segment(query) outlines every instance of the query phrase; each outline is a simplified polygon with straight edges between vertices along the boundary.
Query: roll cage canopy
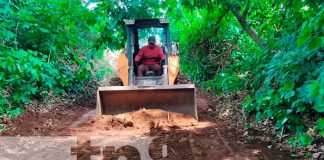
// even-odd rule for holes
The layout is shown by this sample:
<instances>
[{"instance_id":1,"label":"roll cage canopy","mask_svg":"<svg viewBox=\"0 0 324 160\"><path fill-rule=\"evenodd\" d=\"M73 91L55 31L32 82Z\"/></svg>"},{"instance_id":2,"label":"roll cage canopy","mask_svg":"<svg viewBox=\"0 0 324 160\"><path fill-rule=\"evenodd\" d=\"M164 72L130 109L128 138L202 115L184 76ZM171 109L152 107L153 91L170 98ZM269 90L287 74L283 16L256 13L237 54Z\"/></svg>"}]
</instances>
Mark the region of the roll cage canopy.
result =
<instances>
[{"instance_id":1,"label":"roll cage canopy","mask_svg":"<svg viewBox=\"0 0 324 160\"><path fill-rule=\"evenodd\" d=\"M162 28L163 30L162 39L163 39L162 43L166 48L167 46L167 50L170 50L171 46L170 38L169 23L169 19L163 18L157 18L155 19L128 19L124 20L126 25L127 35L127 56L129 60L129 66L133 68L133 64L134 58L140 50L139 45L139 29L152 28ZM166 52L166 60L168 56Z\"/></svg>"}]
</instances>

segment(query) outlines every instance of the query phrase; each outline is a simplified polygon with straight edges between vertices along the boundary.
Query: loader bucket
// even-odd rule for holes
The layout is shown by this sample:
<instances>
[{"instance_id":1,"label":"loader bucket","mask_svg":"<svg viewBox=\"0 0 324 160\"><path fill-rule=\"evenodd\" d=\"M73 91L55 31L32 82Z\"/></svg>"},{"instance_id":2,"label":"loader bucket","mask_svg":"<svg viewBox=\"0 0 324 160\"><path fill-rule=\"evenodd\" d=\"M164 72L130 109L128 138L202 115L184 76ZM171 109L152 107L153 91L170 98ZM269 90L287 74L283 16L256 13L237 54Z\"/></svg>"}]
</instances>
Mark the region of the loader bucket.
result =
<instances>
[{"instance_id":1,"label":"loader bucket","mask_svg":"<svg viewBox=\"0 0 324 160\"><path fill-rule=\"evenodd\" d=\"M159 109L167 111L176 112L184 114L193 116L197 119L196 95L195 88L194 84L185 84L181 85L174 85L170 86L166 85L160 85L152 87L120 86L103 87L99 87L97 94L97 115L115 115L124 113L129 112L136 111L142 108L151 109Z\"/></svg>"}]
</instances>

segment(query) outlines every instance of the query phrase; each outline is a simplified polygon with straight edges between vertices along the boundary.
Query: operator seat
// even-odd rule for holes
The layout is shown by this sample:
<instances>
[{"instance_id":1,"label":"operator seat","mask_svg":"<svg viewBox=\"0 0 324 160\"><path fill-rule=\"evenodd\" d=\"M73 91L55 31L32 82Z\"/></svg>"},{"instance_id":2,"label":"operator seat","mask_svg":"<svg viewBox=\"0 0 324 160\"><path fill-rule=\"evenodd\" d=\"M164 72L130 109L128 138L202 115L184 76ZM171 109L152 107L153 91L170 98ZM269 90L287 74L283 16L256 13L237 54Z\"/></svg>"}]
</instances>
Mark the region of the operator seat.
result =
<instances>
[{"instance_id":1,"label":"operator seat","mask_svg":"<svg viewBox=\"0 0 324 160\"><path fill-rule=\"evenodd\" d=\"M143 75L146 76L157 76L157 74L153 71L150 70L148 71ZM162 50L165 55L169 52L168 51L166 44L162 44L161 47ZM163 74L163 67L160 63L161 67L161 70Z\"/></svg>"}]
</instances>

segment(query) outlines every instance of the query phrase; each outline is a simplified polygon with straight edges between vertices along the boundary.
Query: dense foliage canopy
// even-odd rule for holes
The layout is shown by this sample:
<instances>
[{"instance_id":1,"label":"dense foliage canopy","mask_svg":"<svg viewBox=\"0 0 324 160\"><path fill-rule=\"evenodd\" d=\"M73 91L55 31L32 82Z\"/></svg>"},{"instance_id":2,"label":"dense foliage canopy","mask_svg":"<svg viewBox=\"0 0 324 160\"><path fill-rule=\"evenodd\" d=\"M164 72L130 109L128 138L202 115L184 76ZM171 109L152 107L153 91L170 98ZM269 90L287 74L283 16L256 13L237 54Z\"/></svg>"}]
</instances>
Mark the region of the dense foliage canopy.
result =
<instances>
[{"instance_id":1,"label":"dense foliage canopy","mask_svg":"<svg viewBox=\"0 0 324 160\"><path fill-rule=\"evenodd\" d=\"M314 136L324 136L324 58L323 49L324 14L323 4L318 0L249 0L245 1L223 0L208 0L204 1L192 0L113 0L109 1L93 0L84 1L76 0L29 0L25 1L11 0L1 0L0 8L0 114L18 115L23 109L23 104L27 104L33 99L39 99L51 93L60 94L83 90L85 85L97 78L91 75L89 70L93 65L93 57L107 47L111 49L122 49L125 44L125 34L124 19L167 17L171 22L171 31L172 41L180 42L181 58L181 72L185 73L195 82L199 83L206 90L218 94L229 94L247 90L249 94L242 106L247 116L253 116L258 123L268 120L272 121L280 134L291 133L296 136L290 138L291 144L306 146L312 143Z\"/></svg>"},{"instance_id":2,"label":"dense foliage canopy","mask_svg":"<svg viewBox=\"0 0 324 160\"><path fill-rule=\"evenodd\" d=\"M204 88L222 94L246 90L250 92L243 104L243 108L247 115L253 116L258 123L269 120L274 123L280 136L288 132L296 135L296 139L292 137L288 140L293 145L299 144L305 146L311 144L313 139L310 135L318 134L324 136L323 124L324 100L324 61L323 47L324 15L323 5L318 1L251 1L240 2L227 0L229 1L182 1L176 12L168 12L170 17L174 17L174 26L173 31L176 39L182 43L182 70L194 80L201 83Z\"/></svg>"}]
</instances>

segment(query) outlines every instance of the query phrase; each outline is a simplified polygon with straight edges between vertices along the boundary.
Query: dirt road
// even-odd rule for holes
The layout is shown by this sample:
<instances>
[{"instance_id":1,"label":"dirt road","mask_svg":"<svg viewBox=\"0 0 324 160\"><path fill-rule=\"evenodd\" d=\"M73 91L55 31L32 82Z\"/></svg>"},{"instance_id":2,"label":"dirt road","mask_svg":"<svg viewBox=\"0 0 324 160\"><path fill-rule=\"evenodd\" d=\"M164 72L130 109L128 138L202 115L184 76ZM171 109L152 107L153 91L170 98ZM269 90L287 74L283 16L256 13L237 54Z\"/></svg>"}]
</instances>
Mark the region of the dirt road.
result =
<instances>
[{"instance_id":1,"label":"dirt road","mask_svg":"<svg viewBox=\"0 0 324 160\"><path fill-rule=\"evenodd\" d=\"M242 133L238 133L230 125L218 120L214 119L211 112L215 107L209 98L203 93L199 93L197 103L199 114L199 122L190 117L184 115L156 110L147 110L143 109L135 112L116 116L94 116L95 98L91 98L77 101L72 105L68 105L64 104L53 107L45 111L39 110L37 108L29 109L15 120L6 123L6 131L2 132L0 136L74 136L78 137L78 146L71 152L76 152L78 159L89 159L91 154L88 152L101 152L97 149L89 148L91 136L100 136L109 138L120 139L133 136L142 137L153 137L152 141L149 146L149 154L151 158L156 159L211 159L229 160L240 159L262 160L275 159L292 159L288 153L274 149L268 149L266 144L256 142L253 144L245 144L246 138L243 138ZM136 148L129 146L123 146L117 150L106 148L107 153L105 159L118 159L119 156L124 156L130 159L140 159L140 155Z\"/></svg>"}]
</instances>

